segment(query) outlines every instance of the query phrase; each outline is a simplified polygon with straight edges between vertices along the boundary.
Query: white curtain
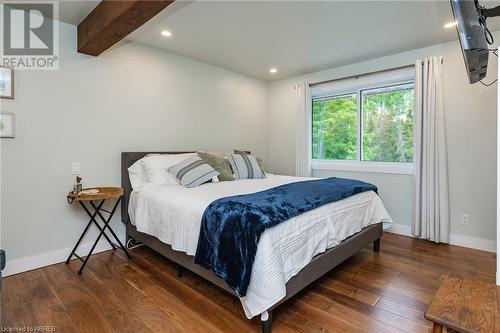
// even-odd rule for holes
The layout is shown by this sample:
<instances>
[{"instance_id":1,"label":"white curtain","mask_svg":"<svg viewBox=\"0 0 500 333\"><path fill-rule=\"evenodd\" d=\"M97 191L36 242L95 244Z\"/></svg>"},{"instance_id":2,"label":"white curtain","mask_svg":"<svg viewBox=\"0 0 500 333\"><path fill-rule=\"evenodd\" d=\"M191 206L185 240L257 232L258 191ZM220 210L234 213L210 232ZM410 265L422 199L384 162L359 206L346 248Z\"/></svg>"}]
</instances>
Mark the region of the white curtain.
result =
<instances>
[{"instance_id":1,"label":"white curtain","mask_svg":"<svg viewBox=\"0 0 500 333\"><path fill-rule=\"evenodd\" d=\"M312 124L311 119L311 98L309 86L309 83L301 83L295 85L296 95L297 117L296 148L296 152L295 175L297 176L306 177L311 175L311 128Z\"/></svg>"},{"instance_id":2,"label":"white curtain","mask_svg":"<svg viewBox=\"0 0 500 333\"><path fill-rule=\"evenodd\" d=\"M415 174L415 214L411 232L417 237L436 242L449 243L449 207L448 184L447 157L442 79L442 57L434 57L416 61L415 98L415 137L414 152Z\"/></svg>"}]
</instances>

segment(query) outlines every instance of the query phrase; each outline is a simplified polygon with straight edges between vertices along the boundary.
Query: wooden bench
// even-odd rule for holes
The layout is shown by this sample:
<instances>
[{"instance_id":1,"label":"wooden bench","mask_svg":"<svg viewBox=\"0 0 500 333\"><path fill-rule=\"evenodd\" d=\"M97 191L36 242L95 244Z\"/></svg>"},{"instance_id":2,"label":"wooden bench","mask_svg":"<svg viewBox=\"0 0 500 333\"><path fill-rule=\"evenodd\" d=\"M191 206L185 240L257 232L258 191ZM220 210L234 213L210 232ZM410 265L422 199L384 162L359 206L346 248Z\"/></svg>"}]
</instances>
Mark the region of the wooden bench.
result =
<instances>
[{"instance_id":1,"label":"wooden bench","mask_svg":"<svg viewBox=\"0 0 500 333\"><path fill-rule=\"evenodd\" d=\"M444 327L458 332L469 333L500 333L500 287L477 279L458 276L450 273L445 279L436 293L425 314L425 318L433 322L433 333L441 333Z\"/></svg>"}]
</instances>

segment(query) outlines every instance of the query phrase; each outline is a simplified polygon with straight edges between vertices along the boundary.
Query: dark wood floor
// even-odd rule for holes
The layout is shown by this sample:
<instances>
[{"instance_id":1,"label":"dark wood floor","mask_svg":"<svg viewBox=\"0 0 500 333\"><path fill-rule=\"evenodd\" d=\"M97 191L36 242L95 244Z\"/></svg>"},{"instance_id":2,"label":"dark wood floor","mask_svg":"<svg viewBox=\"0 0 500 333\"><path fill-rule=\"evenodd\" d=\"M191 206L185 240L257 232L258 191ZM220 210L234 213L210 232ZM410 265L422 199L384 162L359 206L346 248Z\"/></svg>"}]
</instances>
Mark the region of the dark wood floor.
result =
<instances>
[{"instance_id":1,"label":"dark wood floor","mask_svg":"<svg viewBox=\"0 0 500 333\"><path fill-rule=\"evenodd\" d=\"M176 276L176 266L145 247L132 251L133 260L127 264L110 251L93 256L82 276L77 275L79 262L74 261L69 265L59 264L9 277L3 279L2 322L3 327L54 325L57 332L259 332L260 320L245 320L238 299L221 291L188 271L180 280ZM444 274L452 272L494 282L495 254L453 246L440 245L386 233L382 238L381 253L375 253L367 247L296 297L283 305L275 313L274 332L430 332L430 323L424 319L423 314Z\"/></svg>"}]
</instances>

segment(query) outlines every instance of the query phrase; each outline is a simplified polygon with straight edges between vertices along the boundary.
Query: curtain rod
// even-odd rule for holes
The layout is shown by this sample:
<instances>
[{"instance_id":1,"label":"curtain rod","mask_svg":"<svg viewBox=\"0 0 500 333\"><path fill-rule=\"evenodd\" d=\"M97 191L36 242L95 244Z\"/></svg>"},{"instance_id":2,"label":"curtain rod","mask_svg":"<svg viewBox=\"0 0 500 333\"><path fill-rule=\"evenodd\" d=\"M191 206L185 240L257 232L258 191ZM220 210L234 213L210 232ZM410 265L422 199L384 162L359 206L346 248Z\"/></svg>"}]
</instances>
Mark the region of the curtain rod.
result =
<instances>
[{"instance_id":1,"label":"curtain rod","mask_svg":"<svg viewBox=\"0 0 500 333\"><path fill-rule=\"evenodd\" d=\"M374 71L360 74L352 75L345 77L338 78L321 81L310 83L309 82L309 86L317 85L327 83L333 82L341 80L356 78L368 75L376 74L384 72L396 70L405 68L414 67L415 63L411 64L409 64L396 67L379 70ZM441 63L443 63L443 59L441 59Z\"/></svg>"}]
</instances>

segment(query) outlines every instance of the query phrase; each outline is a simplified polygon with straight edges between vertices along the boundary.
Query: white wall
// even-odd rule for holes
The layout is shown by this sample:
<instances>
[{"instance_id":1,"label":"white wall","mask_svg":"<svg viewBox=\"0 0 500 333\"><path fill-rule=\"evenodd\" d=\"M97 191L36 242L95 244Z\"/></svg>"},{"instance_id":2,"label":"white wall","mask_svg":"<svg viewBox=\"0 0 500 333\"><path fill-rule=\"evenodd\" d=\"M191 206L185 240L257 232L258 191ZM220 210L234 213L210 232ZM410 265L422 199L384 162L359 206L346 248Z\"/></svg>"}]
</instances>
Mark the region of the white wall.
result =
<instances>
[{"instance_id":1,"label":"white wall","mask_svg":"<svg viewBox=\"0 0 500 333\"><path fill-rule=\"evenodd\" d=\"M479 247L495 250L496 161L496 84L486 88L479 84L469 85L466 76L462 57L458 41L455 41L393 55L364 62L270 83L269 104L269 164L271 171L277 173L294 174L295 156L296 112L294 84L301 82L316 82L411 64L418 58L436 55L444 56L444 87L447 139L448 146L452 241L459 244L475 244ZM407 232L413 216L412 194L413 190L412 176L384 174L340 172L317 170L314 175L323 177L335 175L362 179L377 184L380 189L381 196L397 225L397 230ZM489 82L496 78L497 62L493 55L490 60L489 77L484 81ZM460 224L460 214L470 214L471 225L467 227ZM495 39L500 40L500 33L496 32Z\"/></svg>"},{"instance_id":2,"label":"white wall","mask_svg":"<svg viewBox=\"0 0 500 333\"><path fill-rule=\"evenodd\" d=\"M76 33L74 25L60 24L61 65L59 71L16 71L16 97L15 101L1 100L0 110L14 112L17 118L16 139L0 139L1 159L1 246L6 249L9 262L7 273L34 267L39 263L56 262L65 258L88 220L80 208L66 203L65 195L72 188L71 162L80 161L85 186L120 185L120 152L129 151L209 149L213 148L228 149L236 147L252 150L264 158L273 173L293 174L296 119L294 83L302 81L313 82L410 64L417 58L432 55L443 55L445 59L445 89L448 141L452 234L457 238L495 242L495 161L496 85L488 88L467 84L458 42L443 44L285 80L268 83L138 44L121 45L96 58L76 53ZM381 195L396 223L408 227L412 216L412 181L411 176L344 172L335 175L364 179L379 186ZM472 226L464 227L459 222L461 213L470 214ZM112 223L120 235L124 233L118 211ZM327 171L315 171L316 176L329 176L335 173ZM496 62L491 61L490 74L495 74Z\"/></svg>"},{"instance_id":3,"label":"white wall","mask_svg":"<svg viewBox=\"0 0 500 333\"><path fill-rule=\"evenodd\" d=\"M120 152L125 151L141 151L244 148L251 150L262 157L267 157L267 83L262 81L138 44L122 45L96 58L76 53L76 30L73 25L60 24L61 65L58 71L15 71L16 99L12 101L2 100L1 110L15 112L17 119L16 139L1 139L1 239L10 263L28 267L32 263L49 258L56 261L69 254L69 248L73 246L88 219L76 204L70 206L66 201L66 194L71 190L74 179L71 173L71 162L80 161L84 186L120 185ZM125 233L118 210L112 224L120 234Z\"/></svg>"}]
</instances>

